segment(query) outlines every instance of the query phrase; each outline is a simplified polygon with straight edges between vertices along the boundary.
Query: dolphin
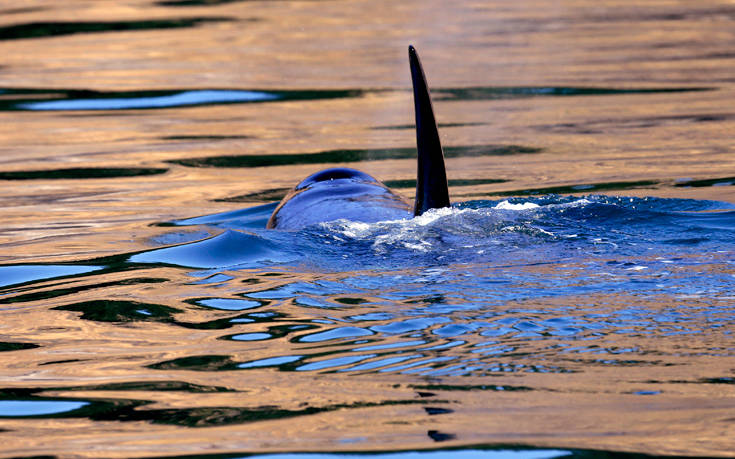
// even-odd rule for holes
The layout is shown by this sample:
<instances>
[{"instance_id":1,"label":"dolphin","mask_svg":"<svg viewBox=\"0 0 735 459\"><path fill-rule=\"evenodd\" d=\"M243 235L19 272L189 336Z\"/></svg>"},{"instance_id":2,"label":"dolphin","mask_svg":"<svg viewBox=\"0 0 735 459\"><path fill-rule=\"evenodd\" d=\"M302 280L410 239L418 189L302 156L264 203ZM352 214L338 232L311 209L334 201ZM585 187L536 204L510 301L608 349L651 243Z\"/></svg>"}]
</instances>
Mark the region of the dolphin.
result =
<instances>
[{"instance_id":1,"label":"dolphin","mask_svg":"<svg viewBox=\"0 0 735 459\"><path fill-rule=\"evenodd\" d=\"M408 51L414 96L417 149L417 174L415 199L413 207L396 193L371 176L358 170L346 168L330 168L311 175L294 187L281 201L270 216L265 228L274 229L296 230L313 224L341 219L368 223L387 220L402 219L420 215L431 209L449 207L450 202L443 154L426 78L418 55L414 47L409 45Z\"/></svg>"}]
</instances>

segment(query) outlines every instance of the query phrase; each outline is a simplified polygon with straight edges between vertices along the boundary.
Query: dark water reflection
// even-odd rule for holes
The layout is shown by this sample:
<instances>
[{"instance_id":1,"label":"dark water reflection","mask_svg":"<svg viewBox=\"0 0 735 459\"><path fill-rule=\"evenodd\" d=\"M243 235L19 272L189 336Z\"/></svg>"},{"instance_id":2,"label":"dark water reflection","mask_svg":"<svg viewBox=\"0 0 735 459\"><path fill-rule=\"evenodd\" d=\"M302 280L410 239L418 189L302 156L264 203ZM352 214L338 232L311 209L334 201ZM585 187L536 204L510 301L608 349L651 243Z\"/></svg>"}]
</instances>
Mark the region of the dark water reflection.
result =
<instances>
[{"instance_id":1,"label":"dark water reflection","mask_svg":"<svg viewBox=\"0 0 735 459\"><path fill-rule=\"evenodd\" d=\"M415 148L397 148L395 149L339 150L302 154L276 154L260 155L220 156L209 158L194 158L183 160L171 161L189 167L216 167L229 168L252 167L264 167L297 164L328 164L337 162L344 163L393 159L415 158ZM453 158L487 156L498 156L540 153L540 148L511 145L479 145L477 146L463 146L445 147L444 152L445 158Z\"/></svg>"},{"instance_id":2,"label":"dark water reflection","mask_svg":"<svg viewBox=\"0 0 735 459\"><path fill-rule=\"evenodd\" d=\"M154 30L176 28L187 28L210 22L226 21L226 18L182 18L178 19L170 19L135 21L93 22L40 22L11 25L0 27L0 40L32 39L77 34L90 33L115 32L137 30Z\"/></svg>"},{"instance_id":3,"label":"dark water reflection","mask_svg":"<svg viewBox=\"0 0 735 459\"><path fill-rule=\"evenodd\" d=\"M0 110L63 111L148 109L220 104L251 103L361 97L372 94L390 92L384 89L320 90L251 90L215 89L151 91L137 91L131 92L58 89L25 89L8 88L0 90ZM477 88L438 88L433 91L436 101L458 101L511 99L534 97L620 95L628 94L658 94L709 91L713 88L690 87L682 88L639 88L625 89L603 88L527 87L481 87ZM483 123L440 123L439 127L456 127L481 125ZM377 129L404 129L408 126L388 126ZM0 28L0 40L3 32Z\"/></svg>"},{"instance_id":4,"label":"dark water reflection","mask_svg":"<svg viewBox=\"0 0 735 459\"><path fill-rule=\"evenodd\" d=\"M168 169L160 168L69 168L67 169L61 169L25 171L0 172L0 180L19 180L62 179L67 180L130 177L156 175L166 173Z\"/></svg>"}]
</instances>

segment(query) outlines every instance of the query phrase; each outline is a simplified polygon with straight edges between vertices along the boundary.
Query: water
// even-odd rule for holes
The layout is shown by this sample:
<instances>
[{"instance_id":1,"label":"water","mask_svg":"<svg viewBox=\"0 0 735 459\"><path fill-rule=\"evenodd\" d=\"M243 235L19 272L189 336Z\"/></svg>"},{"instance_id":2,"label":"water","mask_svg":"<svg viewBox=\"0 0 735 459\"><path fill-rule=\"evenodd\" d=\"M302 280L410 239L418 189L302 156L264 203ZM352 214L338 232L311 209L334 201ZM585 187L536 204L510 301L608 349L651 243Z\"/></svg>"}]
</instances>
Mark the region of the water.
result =
<instances>
[{"instance_id":1,"label":"water","mask_svg":"<svg viewBox=\"0 0 735 459\"><path fill-rule=\"evenodd\" d=\"M0 315L0 455L79 457L351 457L481 457L514 458L621 456L631 453L684 456L732 456L734 444L735 322L735 186L732 48L735 12L729 2L561 2L251 2L227 1L41 3L30 7L0 7L0 183ZM413 42L422 54L445 147L453 206L412 219L363 223L341 220L314 224L296 232L264 229L277 201L294 185L318 169L345 164L371 174L410 199L415 183L411 94L405 47Z\"/></svg>"},{"instance_id":2,"label":"water","mask_svg":"<svg viewBox=\"0 0 735 459\"><path fill-rule=\"evenodd\" d=\"M274 203L165 224L168 231L149 243L163 246L140 252L58 265L4 265L6 284L0 303L16 338L45 350L61 332L68 348L36 355L37 370L29 374L26 359L10 361L24 387L3 389L0 416L14 418L86 419L114 432L130 421L179 428L218 427L226 437L249 425L279 420L295 427L319 414L329 426L354 410L356 424L334 433L309 432L308 439L361 446L402 426L403 435L422 427L429 442L455 441L470 433L470 442L529 417L562 415L576 404L573 416L596 422L583 434L595 438L622 411L648 413L651 405L671 423L672 412L698 393L713 395L735 381L726 367L735 355L732 332L733 312L735 205L716 201L628 197L547 195L542 197L468 201L449 209L432 210L421 217L370 224L341 220L313 225L298 231L265 230L264 225ZM512 422L478 426L465 424L485 412L511 413ZM48 368L56 368L55 387L46 387ZM678 420L680 430L693 422L686 410ZM73 403L40 395L48 392L75 398ZM527 457L557 457L556 453L540 450ZM36 323L39 317L53 319L53 326ZM724 414L729 407L710 407ZM543 422L536 438L549 427ZM502 451L484 451L501 458Z\"/></svg>"}]
</instances>

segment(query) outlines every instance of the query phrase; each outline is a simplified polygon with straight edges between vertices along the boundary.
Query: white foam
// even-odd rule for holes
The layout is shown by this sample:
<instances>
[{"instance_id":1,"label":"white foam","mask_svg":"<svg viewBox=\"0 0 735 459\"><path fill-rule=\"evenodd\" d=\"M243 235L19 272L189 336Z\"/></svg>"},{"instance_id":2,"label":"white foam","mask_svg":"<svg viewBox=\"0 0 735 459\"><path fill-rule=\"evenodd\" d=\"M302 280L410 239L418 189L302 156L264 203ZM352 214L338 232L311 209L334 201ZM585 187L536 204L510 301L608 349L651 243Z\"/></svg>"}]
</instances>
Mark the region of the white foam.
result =
<instances>
[{"instance_id":1,"label":"white foam","mask_svg":"<svg viewBox=\"0 0 735 459\"><path fill-rule=\"evenodd\" d=\"M352 238L358 238L363 237L369 233L373 226L367 223L350 221L344 219L336 221L342 225L340 232L345 236Z\"/></svg>"},{"instance_id":2,"label":"white foam","mask_svg":"<svg viewBox=\"0 0 735 459\"><path fill-rule=\"evenodd\" d=\"M648 269L646 266L637 265L629 268L626 269L629 270L638 271Z\"/></svg>"},{"instance_id":3,"label":"white foam","mask_svg":"<svg viewBox=\"0 0 735 459\"><path fill-rule=\"evenodd\" d=\"M506 200L497 204L493 209L502 210L524 210L536 208L540 207L538 204L527 202L519 204L513 204Z\"/></svg>"},{"instance_id":4,"label":"white foam","mask_svg":"<svg viewBox=\"0 0 735 459\"><path fill-rule=\"evenodd\" d=\"M429 242L422 240L421 239L418 243L414 243L406 242L403 244L406 248L418 251L424 252L428 252L428 251L431 246Z\"/></svg>"},{"instance_id":5,"label":"white foam","mask_svg":"<svg viewBox=\"0 0 735 459\"><path fill-rule=\"evenodd\" d=\"M453 214L459 214L464 212L464 210L459 210L447 207L445 208L435 209L431 209L423 214L412 219L411 222L421 226L425 226L437 220L442 217Z\"/></svg>"},{"instance_id":6,"label":"white foam","mask_svg":"<svg viewBox=\"0 0 735 459\"><path fill-rule=\"evenodd\" d=\"M592 201L591 201L587 199L583 198L571 202L559 204L556 204L556 206L564 208L586 206L584 205L592 204Z\"/></svg>"},{"instance_id":7,"label":"white foam","mask_svg":"<svg viewBox=\"0 0 735 459\"><path fill-rule=\"evenodd\" d=\"M453 234L457 233L465 234L469 232L483 236L495 231L494 226L499 218L492 208L474 209L443 208L432 209L417 217L392 220L385 220L372 223L358 222L342 219L322 224L322 227L333 233L334 240L339 242L341 238L371 242L372 249L378 253L382 253L394 246L400 247L417 252L428 252L435 249L435 238L437 232L447 231ZM524 231L524 226L512 225L502 231ZM539 206L532 203L516 205L520 208L531 209ZM471 249L476 245L470 243L462 248ZM541 233L551 235L548 231L533 228Z\"/></svg>"}]
</instances>

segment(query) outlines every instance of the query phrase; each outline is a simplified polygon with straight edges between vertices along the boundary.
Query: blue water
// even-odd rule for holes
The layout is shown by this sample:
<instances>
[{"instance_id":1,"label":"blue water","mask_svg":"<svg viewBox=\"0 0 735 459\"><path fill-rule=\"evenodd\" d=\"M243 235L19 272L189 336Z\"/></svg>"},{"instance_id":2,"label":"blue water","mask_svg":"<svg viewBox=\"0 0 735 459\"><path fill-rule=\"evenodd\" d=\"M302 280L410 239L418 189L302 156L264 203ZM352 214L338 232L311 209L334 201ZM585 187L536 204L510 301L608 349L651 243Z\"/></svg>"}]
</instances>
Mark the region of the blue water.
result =
<instances>
[{"instance_id":1,"label":"blue water","mask_svg":"<svg viewBox=\"0 0 735 459\"><path fill-rule=\"evenodd\" d=\"M52 401L45 400L41 401L31 400L0 400L0 417L13 417L34 416L56 414L75 410L87 405L89 402L56 400Z\"/></svg>"},{"instance_id":2,"label":"blue water","mask_svg":"<svg viewBox=\"0 0 735 459\"><path fill-rule=\"evenodd\" d=\"M16 107L25 110L52 111L59 110L115 110L176 107L209 104L247 102L256 102L279 99L279 95L260 91L234 90L216 90L193 90L183 91L168 95L141 97L134 97L116 98L112 97L102 98L71 99L21 103Z\"/></svg>"},{"instance_id":3,"label":"blue water","mask_svg":"<svg viewBox=\"0 0 735 459\"><path fill-rule=\"evenodd\" d=\"M0 287L34 281L85 273L100 269L100 267L91 266L53 265L13 265L11 266L0 266Z\"/></svg>"},{"instance_id":4,"label":"blue water","mask_svg":"<svg viewBox=\"0 0 735 459\"><path fill-rule=\"evenodd\" d=\"M193 269L194 282L202 284L225 282L233 278L221 272L230 270L277 269L307 273L347 273L337 282L293 282L274 289L247 293L244 298L204 298L195 303L208 308L236 311L257 308L263 301L291 298L307 307L330 307L335 305L324 298L331 295L349 295L379 289L384 301L399 301L417 296L419 287L423 296L437 295L451 300L451 308L480 309L522 298L580 295L591 293L655 292L670 295L731 296L735 278L726 268L701 274L708 264L735 267L735 205L723 202L674 199L597 196L570 197L550 196L464 202L451 208L432 210L417 218L367 223L340 220L315 224L298 231L266 230L265 224L276 203L173 222L172 231L155 239L157 244L194 238L198 239L130 255L124 261L134 266L161 264ZM86 262L62 265L21 265L0 267L2 286L90 272L107 267ZM468 331L449 327L436 332L445 335L460 335ZM216 235L199 239L210 232Z\"/></svg>"},{"instance_id":5,"label":"blue water","mask_svg":"<svg viewBox=\"0 0 735 459\"><path fill-rule=\"evenodd\" d=\"M596 267L615 274L665 269L683 263L693 257L700 260L727 258L735 246L735 205L716 201L598 196L564 197L551 195L533 198L516 198L500 201L472 201L458 204L450 209L433 210L417 218L385 221L371 224L341 220L316 224L299 231L264 230L265 223L275 204L173 222L177 226L207 226L224 231L211 238L134 255L129 260L138 263L163 263L198 268L250 268L272 266L295 266L308 270L335 272L358 270L389 270L457 265L479 265L506 269L533 264L584 263L579 275L592 275ZM172 233L169 238L182 238L187 234Z\"/></svg>"},{"instance_id":6,"label":"blue water","mask_svg":"<svg viewBox=\"0 0 735 459\"><path fill-rule=\"evenodd\" d=\"M622 393L645 400L668 398L671 386L661 385L661 369L682 364L682 359L732 359L735 355L731 326L735 319L735 205L716 201L600 196L552 196L471 201L408 219L365 223L342 220L315 224L297 231L269 230L263 228L276 203L171 222L161 222L163 233L148 242L159 245L151 250L68 264L3 266L3 304L14 311L24 304L53 305L47 313L73 310L72 323L91 321L117 350L116 335L134 325L141 334L151 325L156 335L210 338L166 356L155 347L140 350L141 372L156 376L151 381L178 380L186 373L219 385L218 371L240 373L242 382L257 372L275 373L273 391L291 384L288 373L317 378L349 377L354 385L378 375L408 378L429 390L508 392L551 391L521 377L531 374L567 377L583 391L598 391L595 369L617 367L633 386ZM254 408L219 407L215 398L213 407L141 408L139 398L101 402L93 396L82 414L73 411L83 405L37 405L19 405L28 394L8 391L5 416L55 415L88 416L94 420L142 421L192 427L252 422ZM462 452L467 457L557 457L575 453L552 450ZM446 414L463 408L459 397L428 399L427 416ZM732 384L729 375L718 372L699 377L701 384ZM459 457L460 451L397 453L402 457ZM314 410L358 409L362 406L323 401ZM460 433L428 430L427 437L433 442L450 440ZM153 387L148 390L189 390L194 400L199 389L176 384L173 389ZM262 457L345 457L341 455L263 455ZM311 412L297 413L289 403L282 416L308 416ZM416 404L416 398L385 397L393 402ZM62 287L32 284L51 278ZM481 378L463 387L461 377ZM96 390L127 390L113 385ZM492 376L517 377L502 382Z\"/></svg>"},{"instance_id":7,"label":"blue water","mask_svg":"<svg viewBox=\"0 0 735 459\"><path fill-rule=\"evenodd\" d=\"M187 107L201 105L268 102L291 100L310 100L328 98L356 97L371 92L387 92L383 89L276 91L267 91L240 89L202 89L163 91L127 92L120 93L110 92L95 92L58 89L0 89L0 94L10 93L18 96L19 100L0 101L0 110L60 111L95 110L118 110ZM473 88L446 88L433 90L436 100L481 100L557 96L580 96L686 92L711 90L711 88L694 87L678 88L633 88L627 89L607 88L541 87L477 87ZM23 99L24 95L31 99Z\"/></svg>"},{"instance_id":8,"label":"blue water","mask_svg":"<svg viewBox=\"0 0 735 459\"><path fill-rule=\"evenodd\" d=\"M259 459L347 459L365 457L380 459L447 459L451 458L462 459L477 459L481 458L502 459L547 459L567 457L571 457L575 454L571 451L546 449L530 450L475 450L469 449L467 450L427 451L367 454L363 453L358 454L342 453L297 453L256 455L243 457Z\"/></svg>"},{"instance_id":9,"label":"blue water","mask_svg":"<svg viewBox=\"0 0 735 459\"><path fill-rule=\"evenodd\" d=\"M227 339L258 342L282 337L285 332L295 344L350 343L351 348L335 356L321 357L312 351L234 362L241 369L271 367L296 371L395 372L438 376L521 371L564 372L570 369L557 365L546 366L521 356L511 364L495 359L515 353L537 340L548 340L556 354L586 354L614 356L644 352L635 346L606 349L594 340L611 334L629 338L710 333L714 331L730 334L727 324L734 320L735 206L725 202L672 199L598 196L570 197L552 196L463 202L450 209L433 210L417 218L368 223L340 220L313 225L298 231L267 230L263 228L275 203L170 223L191 232L172 231L158 242L200 235L203 228L216 236L131 255L128 264L161 264L188 267L197 282L237 288L235 273L242 269L248 272L303 273L268 288L252 287L234 297L214 297L195 300L197 305L222 310L253 312L232 320L233 324L272 320L278 304L325 312L308 326L293 324L288 331L235 334ZM563 305L533 307L533 303L553 303L559 297ZM357 311L337 319L329 311ZM652 308L637 303L647 299L659 304ZM674 301L671 307L660 307L661 302ZM269 304L272 312L257 313ZM512 346L503 343L509 338L516 340Z\"/></svg>"}]
</instances>

